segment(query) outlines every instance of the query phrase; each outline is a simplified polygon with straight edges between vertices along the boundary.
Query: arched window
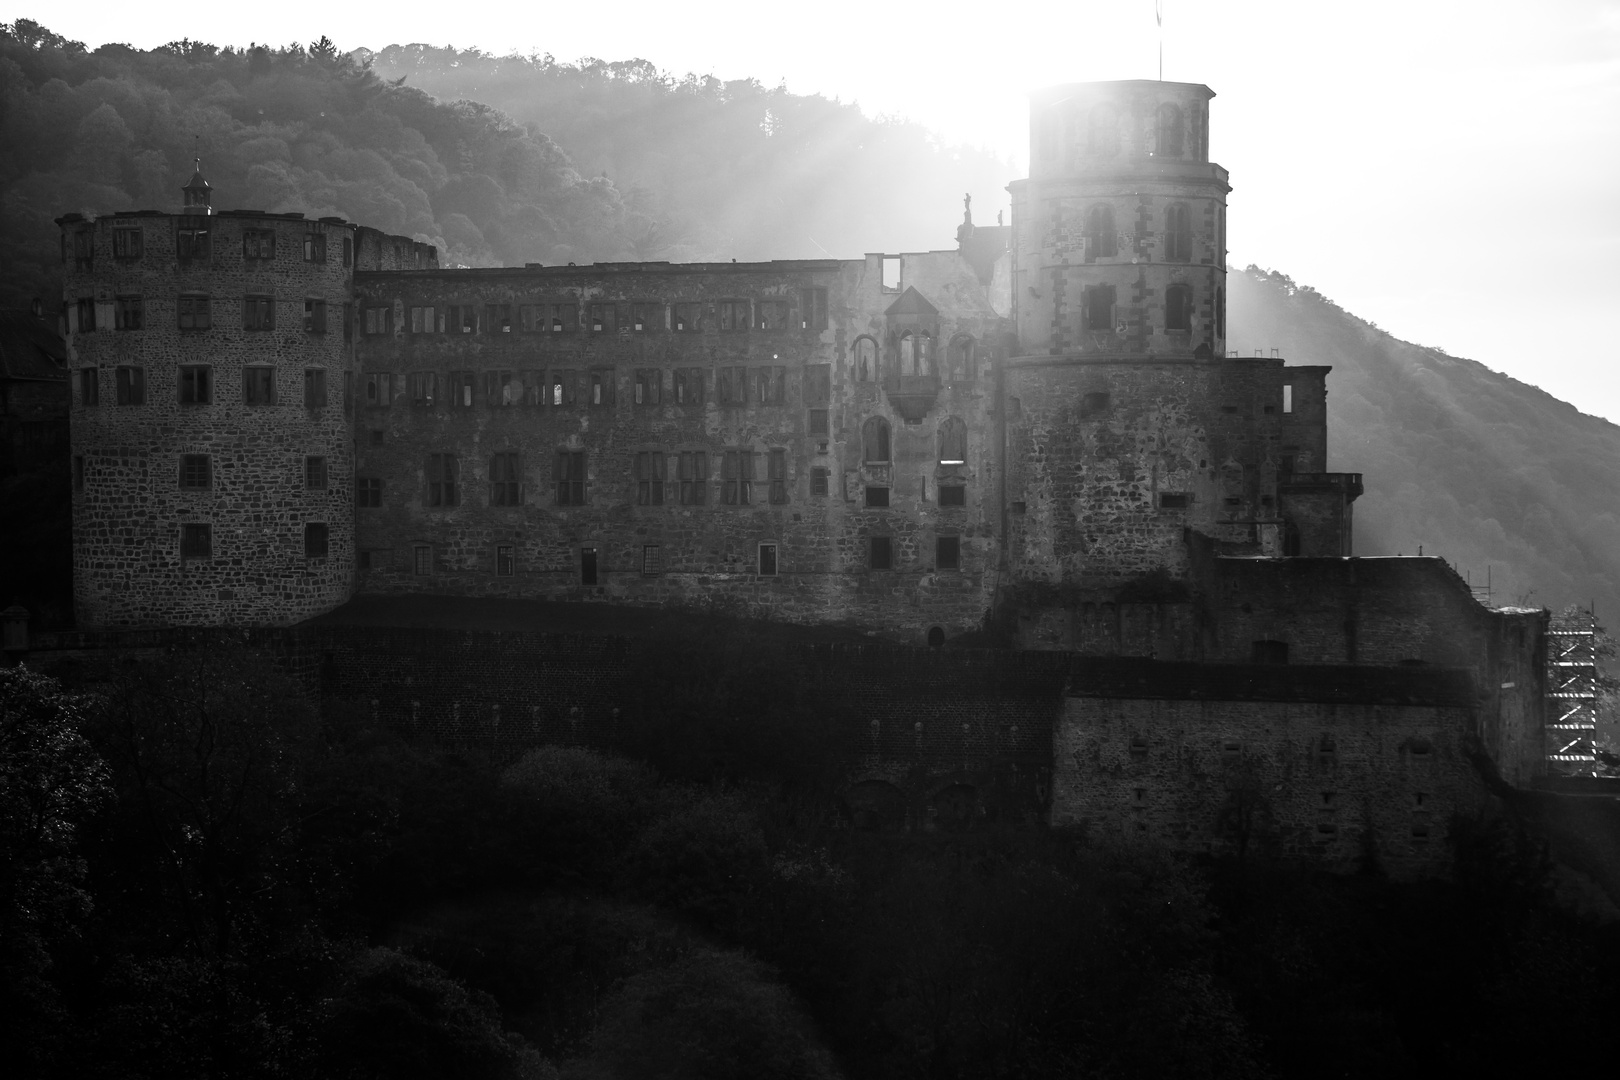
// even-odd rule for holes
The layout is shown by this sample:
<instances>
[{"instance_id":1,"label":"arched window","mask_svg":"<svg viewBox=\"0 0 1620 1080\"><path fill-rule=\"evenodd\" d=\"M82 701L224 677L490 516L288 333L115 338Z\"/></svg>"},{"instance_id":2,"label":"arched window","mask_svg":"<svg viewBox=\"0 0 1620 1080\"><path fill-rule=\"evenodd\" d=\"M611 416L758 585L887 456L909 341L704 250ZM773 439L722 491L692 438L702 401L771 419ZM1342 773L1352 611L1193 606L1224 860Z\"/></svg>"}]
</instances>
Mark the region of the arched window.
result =
<instances>
[{"instance_id":1,"label":"arched window","mask_svg":"<svg viewBox=\"0 0 1620 1080\"><path fill-rule=\"evenodd\" d=\"M917 374L917 350L918 342L910 330L901 334L899 341L899 360L901 376L908 376Z\"/></svg>"},{"instance_id":2,"label":"arched window","mask_svg":"<svg viewBox=\"0 0 1620 1080\"><path fill-rule=\"evenodd\" d=\"M867 335L856 339L853 348L854 379L859 382L872 382L878 379L877 366L878 351L876 341Z\"/></svg>"},{"instance_id":3,"label":"arched window","mask_svg":"<svg viewBox=\"0 0 1620 1080\"><path fill-rule=\"evenodd\" d=\"M975 341L971 336L963 334L952 339L948 351L946 378L955 381L967 381L975 378Z\"/></svg>"},{"instance_id":4,"label":"arched window","mask_svg":"<svg viewBox=\"0 0 1620 1080\"><path fill-rule=\"evenodd\" d=\"M1166 211L1165 228L1164 259L1169 262L1190 262L1192 254L1192 241L1189 210L1185 204L1177 203L1168 207Z\"/></svg>"},{"instance_id":5,"label":"arched window","mask_svg":"<svg viewBox=\"0 0 1620 1080\"><path fill-rule=\"evenodd\" d=\"M1165 293L1165 328L1169 331L1186 331L1191 329L1191 287L1183 284L1169 286Z\"/></svg>"},{"instance_id":6,"label":"arched window","mask_svg":"<svg viewBox=\"0 0 1620 1080\"><path fill-rule=\"evenodd\" d=\"M1117 111L1113 105L1105 103L1096 106L1091 110L1089 121L1089 136L1088 143L1090 155L1098 157L1113 157L1119 153L1119 125Z\"/></svg>"},{"instance_id":7,"label":"arched window","mask_svg":"<svg viewBox=\"0 0 1620 1080\"><path fill-rule=\"evenodd\" d=\"M1117 236L1113 209L1111 205L1103 204L1092 207L1087 214L1085 234L1086 246L1085 255L1088 263L1100 257L1116 257L1118 252Z\"/></svg>"},{"instance_id":8,"label":"arched window","mask_svg":"<svg viewBox=\"0 0 1620 1080\"><path fill-rule=\"evenodd\" d=\"M884 463L890 461L890 428L887 420L881 417L871 417L863 424L863 461L870 463Z\"/></svg>"},{"instance_id":9,"label":"arched window","mask_svg":"<svg viewBox=\"0 0 1620 1080\"><path fill-rule=\"evenodd\" d=\"M942 421L939 430L939 464L952 465L965 464L967 453L967 427L964 421L958 417L952 416Z\"/></svg>"},{"instance_id":10,"label":"arched window","mask_svg":"<svg viewBox=\"0 0 1620 1080\"><path fill-rule=\"evenodd\" d=\"M1183 116L1181 109L1176 105L1167 103L1160 106L1157 112L1157 125L1156 156L1165 157L1179 157L1183 155L1185 142Z\"/></svg>"}]
</instances>

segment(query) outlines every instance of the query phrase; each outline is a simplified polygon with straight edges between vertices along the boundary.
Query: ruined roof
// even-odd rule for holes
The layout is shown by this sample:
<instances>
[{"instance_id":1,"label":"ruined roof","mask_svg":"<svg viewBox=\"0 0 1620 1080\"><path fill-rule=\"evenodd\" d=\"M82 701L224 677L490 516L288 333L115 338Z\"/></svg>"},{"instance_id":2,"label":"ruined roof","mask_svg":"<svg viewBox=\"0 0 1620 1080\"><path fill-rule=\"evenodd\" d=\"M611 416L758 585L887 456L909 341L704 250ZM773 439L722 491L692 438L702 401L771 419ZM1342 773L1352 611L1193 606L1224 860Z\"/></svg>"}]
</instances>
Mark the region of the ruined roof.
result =
<instances>
[{"instance_id":1,"label":"ruined roof","mask_svg":"<svg viewBox=\"0 0 1620 1080\"><path fill-rule=\"evenodd\" d=\"M918 292L915 287L908 287L901 295L885 312L886 316L907 315L918 315L937 316L940 311Z\"/></svg>"},{"instance_id":2,"label":"ruined roof","mask_svg":"<svg viewBox=\"0 0 1620 1080\"><path fill-rule=\"evenodd\" d=\"M58 381L67 379L65 343L57 332L54 319L24 310L0 310L0 378L33 381Z\"/></svg>"}]
</instances>

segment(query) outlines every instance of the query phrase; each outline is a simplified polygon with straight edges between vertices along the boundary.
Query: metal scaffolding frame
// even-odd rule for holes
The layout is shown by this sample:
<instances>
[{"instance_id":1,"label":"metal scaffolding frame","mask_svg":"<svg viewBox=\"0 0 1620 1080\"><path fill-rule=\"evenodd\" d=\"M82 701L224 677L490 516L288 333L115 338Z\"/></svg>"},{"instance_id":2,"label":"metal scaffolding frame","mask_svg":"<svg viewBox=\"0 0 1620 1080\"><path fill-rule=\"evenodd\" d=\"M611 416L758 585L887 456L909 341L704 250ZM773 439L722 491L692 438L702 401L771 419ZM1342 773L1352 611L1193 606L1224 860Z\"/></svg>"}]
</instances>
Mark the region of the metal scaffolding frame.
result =
<instances>
[{"instance_id":1,"label":"metal scaffolding frame","mask_svg":"<svg viewBox=\"0 0 1620 1080\"><path fill-rule=\"evenodd\" d=\"M1596 714L1599 692L1595 614L1590 610L1577 609L1571 613L1553 615L1548 630L1547 660L1546 755L1549 773L1557 775L1595 775L1597 761L1595 752Z\"/></svg>"}]
</instances>

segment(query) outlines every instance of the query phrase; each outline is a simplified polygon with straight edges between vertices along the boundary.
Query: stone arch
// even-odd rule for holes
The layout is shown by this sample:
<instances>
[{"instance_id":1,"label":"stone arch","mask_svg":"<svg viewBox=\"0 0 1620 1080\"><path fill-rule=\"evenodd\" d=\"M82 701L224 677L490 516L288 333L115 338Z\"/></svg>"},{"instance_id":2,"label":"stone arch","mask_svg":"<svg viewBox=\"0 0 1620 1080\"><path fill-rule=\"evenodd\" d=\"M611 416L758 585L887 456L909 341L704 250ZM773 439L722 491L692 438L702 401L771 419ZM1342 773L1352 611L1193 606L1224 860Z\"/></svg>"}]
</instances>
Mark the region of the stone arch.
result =
<instances>
[{"instance_id":1,"label":"stone arch","mask_svg":"<svg viewBox=\"0 0 1620 1080\"><path fill-rule=\"evenodd\" d=\"M858 382L879 382L879 348L875 339L869 335L862 335L854 340L851 351L854 379Z\"/></svg>"},{"instance_id":2,"label":"stone arch","mask_svg":"<svg viewBox=\"0 0 1620 1080\"><path fill-rule=\"evenodd\" d=\"M955 465L965 464L967 459L967 425L960 417L952 416L946 418L940 423L938 435L939 443L939 463Z\"/></svg>"},{"instance_id":3,"label":"stone arch","mask_svg":"<svg viewBox=\"0 0 1620 1080\"><path fill-rule=\"evenodd\" d=\"M947 352L946 377L951 380L971 380L975 378L976 346L975 340L970 334L960 333L951 339Z\"/></svg>"}]
</instances>

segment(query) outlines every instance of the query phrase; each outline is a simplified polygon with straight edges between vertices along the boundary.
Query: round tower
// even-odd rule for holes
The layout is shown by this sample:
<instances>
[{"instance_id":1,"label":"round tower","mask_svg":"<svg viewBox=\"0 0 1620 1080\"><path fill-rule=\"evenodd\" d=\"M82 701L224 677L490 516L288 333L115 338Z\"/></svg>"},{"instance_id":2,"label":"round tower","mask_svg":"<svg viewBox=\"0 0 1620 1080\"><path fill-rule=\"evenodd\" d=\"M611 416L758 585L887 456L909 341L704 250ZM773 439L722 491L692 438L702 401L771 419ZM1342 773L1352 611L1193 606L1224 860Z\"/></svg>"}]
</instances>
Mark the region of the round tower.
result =
<instances>
[{"instance_id":1,"label":"round tower","mask_svg":"<svg viewBox=\"0 0 1620 1080\"><path fill-rule=\"evenodd\" d=\"M1279 425L1285 412L1281 359L1227 359L1225 315L1225 219L1228 173L1208 160L1210 89L1200 84L1126 81L1061 85L1034 94L1031 113L1031 176L1011 185L1013 216L1012 301L1019 353L1004 363L1007 568L1013 580L1057 586L1105 601L1132 581L1151 590L1188 572L1191 532L1201 533L1227 552L1272 553L1278 536Z\"/></svg>"},{"instance_id":2,"label":"round tower","mask_svg":"<svg viewBox=\"0 0 1620 1080\"><path fill-rule=\"evenodd\" d=\"M199 169L183 190L181 214L146 211L88 219L72 214L57 220L63 234L69 366L72 370L73 535L76 612L81 627L151 624L253 625L290 623L333 608L351 595L353 559L353 450L348 418L348 299L352 293L354 226L335 218L308 220L301 215L213 210L210 187Z\"/></svg>"}]
</instances>

